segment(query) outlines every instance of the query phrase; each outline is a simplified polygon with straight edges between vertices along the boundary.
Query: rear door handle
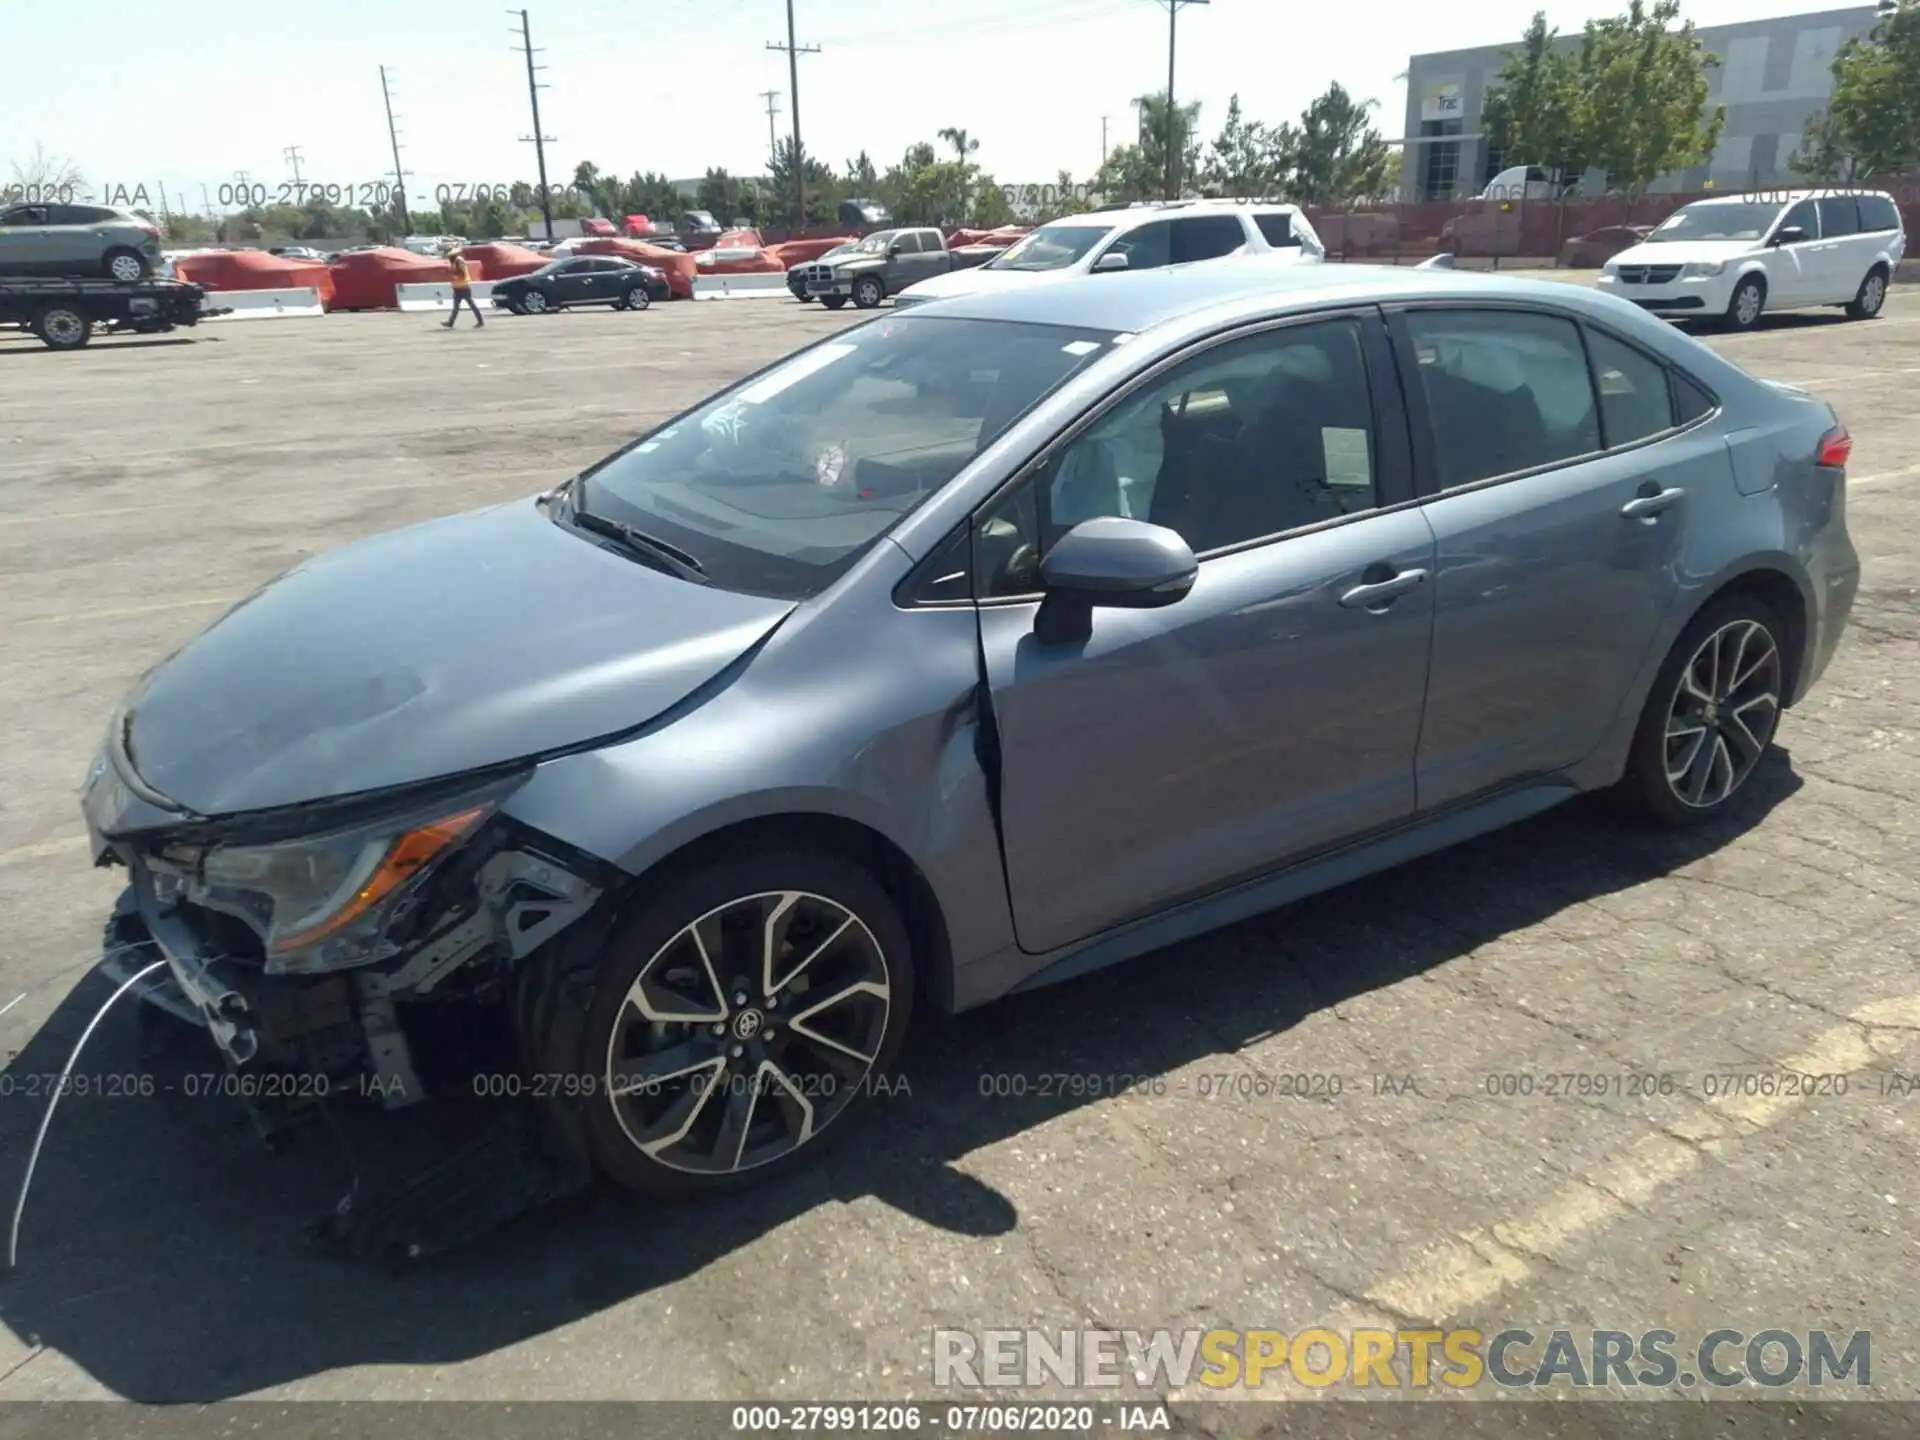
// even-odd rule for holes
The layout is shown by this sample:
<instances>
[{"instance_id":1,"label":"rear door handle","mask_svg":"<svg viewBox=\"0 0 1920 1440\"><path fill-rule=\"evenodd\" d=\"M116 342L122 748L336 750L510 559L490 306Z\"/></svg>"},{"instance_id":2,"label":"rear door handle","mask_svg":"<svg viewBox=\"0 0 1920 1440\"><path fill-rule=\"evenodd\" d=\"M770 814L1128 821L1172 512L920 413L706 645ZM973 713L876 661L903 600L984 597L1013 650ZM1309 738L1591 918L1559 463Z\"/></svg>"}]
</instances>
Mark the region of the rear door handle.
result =
<instances>
[{"instance_id":1,"label":"rear door handle","mask_svg":"<svg viewBox=\"0 0 1920 1440\"><path fill-rule=\"evenodd\" d=\"M1640 495L1625 504L1620 511L1623 517L1633 519L1652 520L1683 498L1685 491L1680 488L1667 488L1652 494Z\"/></svg>"},{"instance_id":2,"label":"rear door handle","mask_svg":"<svg viewBox=\"0 0 1920 1440\"><path fill-rule=\"evenodd\" d=\"M1423 584L1428 574L1423 568L1398 572L1385 580L1360 584L1339 596L1339 604L1346 608L1362 608L1373 609L1387 605L1397 598Z\"/></svg>"}]
</instances>

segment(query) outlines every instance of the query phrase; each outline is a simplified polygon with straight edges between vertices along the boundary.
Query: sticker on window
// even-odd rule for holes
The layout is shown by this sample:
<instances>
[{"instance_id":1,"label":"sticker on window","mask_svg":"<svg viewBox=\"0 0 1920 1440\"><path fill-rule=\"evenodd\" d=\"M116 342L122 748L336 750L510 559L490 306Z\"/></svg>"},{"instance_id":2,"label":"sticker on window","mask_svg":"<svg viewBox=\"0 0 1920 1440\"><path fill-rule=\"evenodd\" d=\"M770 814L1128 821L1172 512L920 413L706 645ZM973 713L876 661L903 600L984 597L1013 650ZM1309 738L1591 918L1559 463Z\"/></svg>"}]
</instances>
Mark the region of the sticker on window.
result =
<instances>
[{"instance_id":1,"label":"sticker on window","mask_svg":"<svg viewBox=\"0 0 1920 1440\"><path fill-rule=\"evenodd\" d=\"M1077 357L1086 355L1093 352L1099 348L1098 342L1080 340L1065 344L1061 347L1063 353Z\"/></svg>"},{"instance_id":2,"label":"sticker on window","mask_svg":"<svg viewBox=\"0 0 1920 1440\"><path fill-rule=\"evenodd\" d=\"M1321 431L1327 484L1331 487L1368 488L1372 483L1367 430L1359 428L1323 427Z\"/></svg>"},{"instance_id":3,"label":"sticker on window","mask_svg":"<svg viewBox=\"0 0 1920 1440\"><path fill-rule=\"evenodd\" d=\"M848 355L853 354L857 347L851 344L839 343L824 345L798 356L769 375L738 393L735 404L759 404L778 395L787 389Z\"/></svg>"}]
</instances>

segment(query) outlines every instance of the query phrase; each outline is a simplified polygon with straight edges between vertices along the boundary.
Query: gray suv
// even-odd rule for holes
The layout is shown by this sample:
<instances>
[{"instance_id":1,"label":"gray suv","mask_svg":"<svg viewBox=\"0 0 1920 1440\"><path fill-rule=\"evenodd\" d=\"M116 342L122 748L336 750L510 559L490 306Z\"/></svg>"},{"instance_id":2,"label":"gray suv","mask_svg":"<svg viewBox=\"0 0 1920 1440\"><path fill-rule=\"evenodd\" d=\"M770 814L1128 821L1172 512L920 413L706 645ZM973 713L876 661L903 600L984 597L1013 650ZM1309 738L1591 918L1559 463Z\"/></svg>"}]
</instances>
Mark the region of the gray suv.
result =
<instances>
[{"instance_id":1,"label":"gray suv","mask_svg":"<svg viewBox=\"0 0 1920 1440\"><path fill-rule=\"evenodd\" d=\"M129 871L121 937L166 978L149 997L195 1023L240 1071L330 1070L260 1095L419 1094L411 1047L445 1013L497 1009L522 1073L550 1078L547 1118L580 1162L648 1193L722 1188L804 1158L877 1088L917 1012L949 1013L1115 963L1613 786L1652 820L1681 826L1725 815L1840 643L1860 572L1844 523L1848 435L1823 400L1766 383L1627 302L1551 282L1257 258L1076 279L935 303L834 333L659 426L545 495L403 528L301 563L153 670L112 719L82 799L95 859Z\"/></svg>"},{"instance_id":2,"label":"gray suv","mask_svg":"<svg viewBox=\"0 0 1920 1440\"><path fill-rule=\"evenodd\" d=\"M160 265L162 254L161 232L152 222L124 208L79 204L23 203L0 208L0 274L107 278L122 283L136 283L149 277Z\"/></svg>"}]
</instances>

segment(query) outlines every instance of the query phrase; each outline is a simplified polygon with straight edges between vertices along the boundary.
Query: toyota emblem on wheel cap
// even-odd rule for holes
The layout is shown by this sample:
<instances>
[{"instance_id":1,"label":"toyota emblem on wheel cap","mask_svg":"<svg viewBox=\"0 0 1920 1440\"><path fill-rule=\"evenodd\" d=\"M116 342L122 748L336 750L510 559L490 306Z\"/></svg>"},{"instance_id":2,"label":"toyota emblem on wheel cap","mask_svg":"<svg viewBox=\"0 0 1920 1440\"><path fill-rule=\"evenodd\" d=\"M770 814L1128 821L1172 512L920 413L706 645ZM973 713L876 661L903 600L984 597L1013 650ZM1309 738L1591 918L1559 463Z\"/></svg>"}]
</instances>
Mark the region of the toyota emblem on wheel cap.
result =
<instances>
[{"instance_id":1,"label":"toyota emblem on wheel cap","mask_svg":"<svg viewBox=\"0 0 1920 1440\"><path fill-rule=\"evenodd\" d=\"M735 1016L732 1025L732 1033L737 1040L750 1040L760 1033L763 1025L763 1017L758 1009L745 1009Z\"/></svg>"}]
</instances>

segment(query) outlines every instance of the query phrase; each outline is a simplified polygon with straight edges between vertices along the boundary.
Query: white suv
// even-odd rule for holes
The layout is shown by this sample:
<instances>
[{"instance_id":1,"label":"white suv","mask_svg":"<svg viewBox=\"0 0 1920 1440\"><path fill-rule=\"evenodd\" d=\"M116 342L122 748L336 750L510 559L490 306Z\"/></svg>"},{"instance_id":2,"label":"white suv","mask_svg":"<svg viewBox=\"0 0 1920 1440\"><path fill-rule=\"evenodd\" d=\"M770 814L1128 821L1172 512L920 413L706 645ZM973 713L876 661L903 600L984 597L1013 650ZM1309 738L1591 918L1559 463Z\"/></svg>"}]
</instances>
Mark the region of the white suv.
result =
<instances>
[{"instance_id":1,"label":"white suv","mask_svg":"<svg viewBox=\"0 0 1920 1440\"><path fill-rule=\"evenodd\" d=\"M1901 214L1888 193L1828 189L1753 194L1699 201L1678 209L1642 242L1608 260L1598 287L1668 318L1714 318L1740 330L1752 327L1764 311L1841 304L1854 319L1877 315L1905 248Z\"/></svg>"},{"instance_id":2,"label":"white suv","mask_svg":"<svg viewBox=\"0 0 1920 1440\"><path fill-rule=\"evenodd\" d=\"M896 308L1004 287L1045 282L1082 274L1129 271L1222 258L1233 254L1273 253L1312 263L1324 260L1324 246L1305 215L1292 204L1224 201L1182 201L1121 207L1060 219L1035 229L986 264L935 276L907 287L895 297Z\"/></svg>"}]
</instances>

